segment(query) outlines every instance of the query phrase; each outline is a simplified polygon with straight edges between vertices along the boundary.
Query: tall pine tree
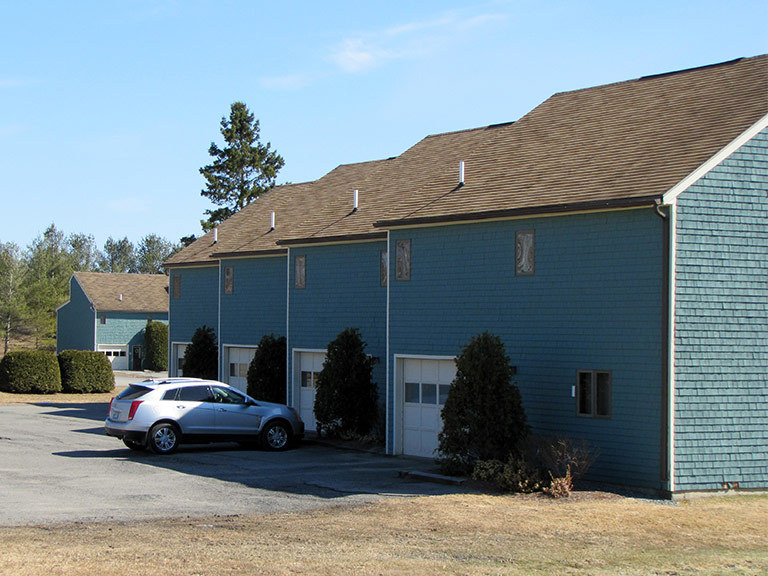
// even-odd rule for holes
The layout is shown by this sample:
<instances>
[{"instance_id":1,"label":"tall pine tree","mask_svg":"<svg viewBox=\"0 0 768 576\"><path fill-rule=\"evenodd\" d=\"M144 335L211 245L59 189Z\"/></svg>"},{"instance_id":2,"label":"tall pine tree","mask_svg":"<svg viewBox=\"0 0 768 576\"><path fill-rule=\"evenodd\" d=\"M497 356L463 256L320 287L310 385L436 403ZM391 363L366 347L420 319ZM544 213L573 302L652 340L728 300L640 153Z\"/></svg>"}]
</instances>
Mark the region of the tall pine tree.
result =
<instances>
[{"instance_id":1,"label":"tall pine tree","mask_svg":"<svg viewBox=\"0 0 768 576\"><path fill-rule=\"evenodd\" d=\"M221 208L205 211L209 218L200 222L205 231L211 229L244 207L274 186L277 174L284 164L284 159L275 151L270 151L270 143L264 145L259 142L259 123L243 102L236 102L231 105L229 118L223 117L221 121L221 133L226 143L225 148L220 148L212 141L208 154L214 158L213 163L200 169L200 173L206 178L206 188L201 191L201 195L210 199L213 203Z\"/></svg>"}]
</instances>

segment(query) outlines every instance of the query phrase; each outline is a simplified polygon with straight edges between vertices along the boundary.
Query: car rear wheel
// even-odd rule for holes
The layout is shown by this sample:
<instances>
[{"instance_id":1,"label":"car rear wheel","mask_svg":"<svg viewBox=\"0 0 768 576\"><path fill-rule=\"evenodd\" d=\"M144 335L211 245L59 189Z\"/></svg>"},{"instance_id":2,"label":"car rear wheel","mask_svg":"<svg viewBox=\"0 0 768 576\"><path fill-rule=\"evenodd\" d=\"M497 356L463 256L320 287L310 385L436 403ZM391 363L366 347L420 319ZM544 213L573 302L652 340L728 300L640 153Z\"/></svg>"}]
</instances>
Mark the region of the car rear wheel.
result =
<instances>
[{"instance_id":1,"label":"car rear wheel","mask_svg":"<svg viewBox=\"0 0 768 576\"><path fill-rule=\"evenodd\" d=\"M274 421L267 424L264 428L261 434L262 442L263 447L269 450L276 451L283 450L287 448L290 442L291 436L290 426L286 423L282 421Z\"/></svg>"},{"instance_id":2,"label":"car rear wheel","mask_svg":"<svg viewBox=\"0 0 768 576\"><path fill-rule=\"evenodd\" d=\"M178 447L180 440L180 434L176 426L170 423L159 423L152 427L150 431L148 443L151 450L158 454L169 454L175 451Z\"/></svg>"},{"instance_id":3,"label":"car rear wheel","mask_svg":"<svg viewBox=\"0 0 768 576\"><path fill-rule=\"evenodd\" d=\"M146 449L146 445L142 443L131 440L124 438L123 442L125 446L132 450L137 451L142 451Z\"/></svg>"}]
</instances>

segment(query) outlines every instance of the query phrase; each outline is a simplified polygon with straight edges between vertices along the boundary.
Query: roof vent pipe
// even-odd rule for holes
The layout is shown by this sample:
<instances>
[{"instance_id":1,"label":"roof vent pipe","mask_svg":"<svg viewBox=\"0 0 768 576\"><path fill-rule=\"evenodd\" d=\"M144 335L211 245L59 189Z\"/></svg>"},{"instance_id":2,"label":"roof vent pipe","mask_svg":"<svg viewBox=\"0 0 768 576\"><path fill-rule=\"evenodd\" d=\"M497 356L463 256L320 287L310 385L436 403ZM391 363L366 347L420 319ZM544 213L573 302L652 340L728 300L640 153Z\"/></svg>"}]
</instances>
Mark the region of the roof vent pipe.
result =
<instances>
[{"instance_id":1,"label":"roof vent pipe","mask_svg":"<svg viewBox=\"0 0 768 576\"><path fill-rule=\"evenodd\" d=\"M213 236L213 242L215 245L218 241L218 229L216 226L213 230L214 235Z\"/></svg>"},{"instance_id":2,"label":"roof vent pipe","mask_svg":"<svg viewBox=\"0 0 768 576\"><path fill-rule=\"evenodd\" d=\"M459 186L463 186L465 182L465 163L464 161L460 161L459 166Z\"/></svg>"},{"instance_id":3,"label":"roof vent pipe","mask_svg":"<svg viewBox=\"0 0 768 576\"><path fill-rule=\"evenodd\" d=\"M121 303L123 300L123 294L121 294L123 293L119 294L118 299Z\"/></svg>"},{"instance_id":4,"label":"roof vent pipe","mask_svg":"<svg viewBox=\"0 0 768 576\"><path fill-rule=\"evenodd\" d=\"M275 228L275 213L273 210L271 213L271 228L269 229L274 230Z\"/></svg>"},{"instance_id":5,"label":"roof vent pipe","mask_svg":"<svg viewBox=\"0 0 768 576\"><path fill-rule=\"evenodd\" d=\"M356 188L354 191L353 200L353 211L357 211L358 210L359 202L359 192Z\"/></svg>"}]
</instances>

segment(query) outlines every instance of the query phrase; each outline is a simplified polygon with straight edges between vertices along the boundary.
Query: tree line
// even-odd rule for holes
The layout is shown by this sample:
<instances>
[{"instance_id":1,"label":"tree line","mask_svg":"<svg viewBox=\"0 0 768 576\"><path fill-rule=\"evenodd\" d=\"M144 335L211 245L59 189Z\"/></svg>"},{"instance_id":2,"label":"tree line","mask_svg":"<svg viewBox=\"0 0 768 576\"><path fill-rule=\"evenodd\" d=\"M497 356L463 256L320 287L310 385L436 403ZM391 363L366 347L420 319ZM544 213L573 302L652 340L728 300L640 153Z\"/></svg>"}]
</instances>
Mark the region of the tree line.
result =
<instances>
[{"instance_id":1,"label":"tree line","mask_svg":"<svg viewBox=\"0 0 768 576\"><path fill-rule=\"evenodd\" d=\"M108 238L103 249L99 249L92 235L82 234L66 235L52 224L23 250L13 242L0 242L0 334L3 338L2 351L5 355L14 344L39 349L55 349L56 325L56 309L69 298L69 279L74 271L113 273L135 273L154 274L163 272L162 263L182 247L154 234L145 235L136 246L126 238L118 239Z\"/></svg>"}]
</instances>

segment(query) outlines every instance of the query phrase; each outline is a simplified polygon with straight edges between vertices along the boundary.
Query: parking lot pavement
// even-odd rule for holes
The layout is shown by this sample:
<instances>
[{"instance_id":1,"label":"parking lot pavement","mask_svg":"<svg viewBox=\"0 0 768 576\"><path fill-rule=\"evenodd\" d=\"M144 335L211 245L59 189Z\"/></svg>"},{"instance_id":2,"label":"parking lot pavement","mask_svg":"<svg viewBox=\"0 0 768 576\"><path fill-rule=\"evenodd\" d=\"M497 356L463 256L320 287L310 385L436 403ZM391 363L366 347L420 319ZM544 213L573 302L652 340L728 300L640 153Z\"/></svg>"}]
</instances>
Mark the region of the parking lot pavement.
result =
<instances>
[{"instance_id":1,"label":"parking lot pavement","mask_svg":"<svg viewBox=\"0 0 768 576\"><path fill-rule=\"evenodd\" d=\"M167 517L295 512L331 505L363 503L386 497L453 493L461 491L461 487L404 479L398 474L404 471L428 471L435 467L430 461L349 451L312 443L281 453L242 449L233 444L183 446L172 456L160 456L147 452L131 452L117 439L105 436L103 426L107 404L77 404L0 405L0 480L4 484L0 496L0 525L17 525L97 521L126 521Z\"/></svg>"}]
</instances>

